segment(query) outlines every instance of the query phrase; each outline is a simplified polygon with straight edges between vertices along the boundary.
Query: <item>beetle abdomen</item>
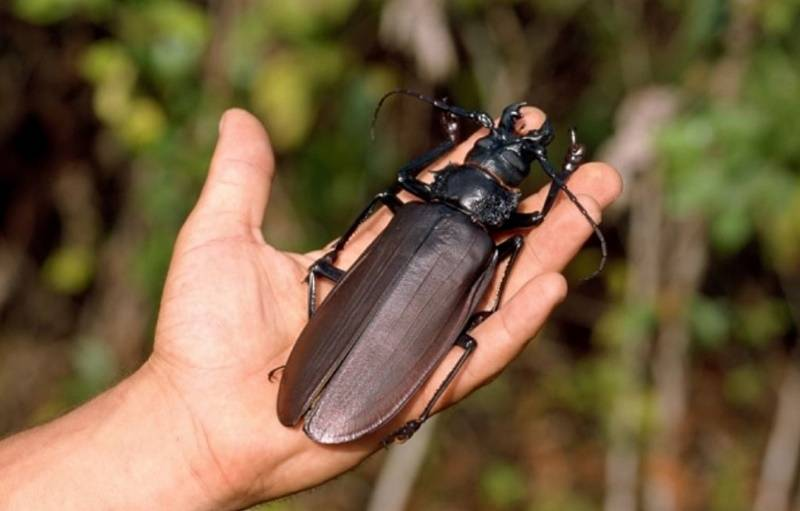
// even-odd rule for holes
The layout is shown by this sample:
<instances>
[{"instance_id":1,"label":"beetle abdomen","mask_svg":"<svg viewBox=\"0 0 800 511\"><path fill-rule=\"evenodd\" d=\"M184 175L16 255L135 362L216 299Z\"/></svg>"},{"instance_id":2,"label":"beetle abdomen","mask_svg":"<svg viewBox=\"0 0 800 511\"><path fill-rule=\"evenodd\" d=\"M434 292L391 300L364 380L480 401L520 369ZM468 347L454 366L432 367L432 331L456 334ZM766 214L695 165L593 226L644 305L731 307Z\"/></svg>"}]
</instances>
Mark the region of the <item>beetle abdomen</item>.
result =
<instances>
[{"instance_id":1,"label":"beetle abdomen","mask_svg":"<svg viewBox=\"0 0 800 511\"><path fill-rule=\"evenodd\" d=\"M306 411L305 429L311 438L324 443L337 443L355 439L385 424L396 414L425 381L451 347L477 305L493 273L494 245L489 235L463 214L443 204L415 203L403 205L388 226L345 275L326 299L301 334L284 371L278 401L279 418L285 425L296 424Z\"/></svg>"}]
</instances>

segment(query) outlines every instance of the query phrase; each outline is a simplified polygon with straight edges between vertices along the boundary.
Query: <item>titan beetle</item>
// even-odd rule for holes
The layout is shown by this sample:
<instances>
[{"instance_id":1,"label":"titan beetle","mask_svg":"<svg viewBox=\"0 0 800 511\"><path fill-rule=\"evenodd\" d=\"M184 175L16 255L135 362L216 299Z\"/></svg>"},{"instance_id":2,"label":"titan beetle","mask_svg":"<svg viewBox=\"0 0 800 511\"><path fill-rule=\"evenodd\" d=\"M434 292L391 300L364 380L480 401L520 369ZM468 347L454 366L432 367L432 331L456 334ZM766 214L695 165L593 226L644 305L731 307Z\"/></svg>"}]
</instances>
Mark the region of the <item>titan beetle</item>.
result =
<instances>
[{"instance_id":1,"label":"titan beetle","mask_svg":"<svg viewBox=\"0 0 800 511\"><path fill-rule=\"evenodd\" d=\"M356 440L384 426L399 413L455 345L464 350L421 415L388 436L383 443L409 438L429 416L433 407L477 347L469 331L500 306L506 283L524 241L519 231L542 223L561 189L582 212L600 239L605 259L605 245L596 224L564 184L583 159L585 148L576 142L574 130L562 170L556 170L548 160L546 149L553 137L551 122L521 135L515 129L525 102L506 106L496 127L488 113L470 111L412 92L398 89L382 97L375 114L389 95L400 93L428 102L445 113L448 140L400 169L394 186L376 196L329 252L308 268L309 319L283 369L277 403L278 420L287 427L296 426L303 418L305 434L320 444L337 444ZM337 257L357 228L383 205L394 214L389 224L347 271L335 267ZM471 119L489 132L477 141L462 164L450 164L435 173L432 184L418 179L421 172L455 146L458 118ZM541 210L529 214L517 211L521 198L519 187L535 160L552 181ZM508 260L491 308L482 312L477 310L500 264ZM321 276L336 282L326 299L317 308L316 283ZM402 203L397 195L403 189L419 199ZM496 245L492 235L518 231L506 240Z\"/></svg>"}]
</instances>

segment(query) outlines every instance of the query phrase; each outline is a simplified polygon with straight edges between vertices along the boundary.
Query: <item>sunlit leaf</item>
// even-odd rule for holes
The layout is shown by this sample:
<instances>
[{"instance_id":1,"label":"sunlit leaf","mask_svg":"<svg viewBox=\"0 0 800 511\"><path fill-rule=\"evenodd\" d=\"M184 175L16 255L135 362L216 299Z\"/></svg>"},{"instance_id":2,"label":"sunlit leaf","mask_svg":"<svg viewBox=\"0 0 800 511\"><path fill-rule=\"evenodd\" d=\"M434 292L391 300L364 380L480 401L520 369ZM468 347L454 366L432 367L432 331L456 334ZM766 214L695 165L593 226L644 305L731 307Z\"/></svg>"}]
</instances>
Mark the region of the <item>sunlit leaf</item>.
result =
<instances>
[{"instance_id":1,"label":"sunlit leaf","mask_svg":"<svg viewBox=\"0 0 800 511\"><path fill-rule=\"evenodd\" d=\"M148 98L137 98L132 101L128 110L128 114L124 122L119 123L119 130L124 140L130 145L134 147L139 147L144 146L157 140L162 136L167 126L167 120L163 111L158 103Z\"/></svg>"},{"instance_id":2,"label":"sunlit leaf","mask_svg":"<svg viewBox=\"0 0 800 511\"><path fill-rule=\"evenodd\" d=\"M42 24L48 24L58 22L71 15L80 4L80 0L13 0L13 5L14 13L21 18L33 23Z\"/></svg>"},{"instance_id":3,"label":"sunlit leaf","mask_svg":"<svg viewBox=\"0 0 800 511\"><path fill-rule=\"evenodd\" d=\"M306 136L311 127L314 111L312 100L312 86L308 67L291 56L286 55L265 62L252 88L251 97L254 107L269 127L273 144L281 151L297 146Z\"/></svg>"},{"instance_id":4,"label":"sunlit leaf","mask_svg":"<svg viewBox=\"0 0 800 511\"><path fill-rule=\"evenodd\" d=\"M80 66L83 76L95 84L112 83L117 87L129 89L134 85L137 74L137 69L127 50L123 45L116 41L106 39L90 44L82 56Z\"/></svg>"},{"instance_id":5,"label":"sunlit leaf","mask_svg":"<svg viewBox=\"0 0 800 511\"><path fill-rule=\"evenodd\" d=\"M90 249L83 246L73 245L59 248L50 255L45 262L42 269L42 276L45 282L55 291L67 294L75 294L84 291L91 282L94 274L94 266L95 262L94 255Z\"/></svg>"}]
</instances>

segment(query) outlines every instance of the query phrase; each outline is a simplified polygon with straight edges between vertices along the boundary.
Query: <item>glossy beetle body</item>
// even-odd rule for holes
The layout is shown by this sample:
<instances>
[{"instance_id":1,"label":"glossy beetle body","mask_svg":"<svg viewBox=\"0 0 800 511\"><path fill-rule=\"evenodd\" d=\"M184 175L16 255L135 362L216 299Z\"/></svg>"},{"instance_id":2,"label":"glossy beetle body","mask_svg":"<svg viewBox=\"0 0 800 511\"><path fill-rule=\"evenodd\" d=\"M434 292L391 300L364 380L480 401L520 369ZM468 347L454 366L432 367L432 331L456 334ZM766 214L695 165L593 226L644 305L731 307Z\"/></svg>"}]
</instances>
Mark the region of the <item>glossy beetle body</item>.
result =
<instances>
[{"instance_id":1,"label":"glossy beetle body","mask_svg":"<svg viewBox=\"0 0 800 511\"><path fill-rule=\"evenodd\" d=\"M538 225L550 209L559 190L565 190L564 181L579 164L585 150L573 140L562 171L554 170L547 159L546 148L552 138L551 124L521 135L514 131L523 103L508 106L496 127L485 113L468 111L406 91L398 91L429 102L453 116L472 118L490 131L476 143L461 165L452 164L437 172L430 185L416 178L423 170L455 145L454 129L448 141L399 170L396 186L378 195L331 250L309 269L309 322L301 334L283 371L278 397L278 418L285 426L294 426L304 419L305 434L319 443L336 444L355 440L386 425L397 415L455 345L465 350L420 417L409 422L386 438L386 442L410 437L427 418L435 403L477 346L469 331L499 306L507 276L523 243L519 233L496 246L491 235ZM335 266L336 258L358 226L384 204L395 214L391 222L346 272ZM535 160L554 181L540 212L522 213L517 211L521 195L518 188ZM484 311L477 310L498 267L505 260L509 260L492 307ZM331 278L337 285L316 310L316 278ZM414 194L418 200L403 203L395 195L402 189Z\"/></svg>"},{"instance_id":2,"label":"glossy beetle body","mask_svg":"<svg viewBox=\"0 0 800 511\"><path fill-rule=\"evenodd\" d=\"M390 224L342 278L320 307L300 337L283 373L279 409L289 425L297 422L315 397L320 396L305 418L305 429L311 438L323 443L340 443L359 437L391 419L416 391L452 347L486 289L491 273L494 244L490 236L459 212L443 204L408 203L399 208ZM324 384L324 392L315 392Z\"/></svg>"}]
</instances>

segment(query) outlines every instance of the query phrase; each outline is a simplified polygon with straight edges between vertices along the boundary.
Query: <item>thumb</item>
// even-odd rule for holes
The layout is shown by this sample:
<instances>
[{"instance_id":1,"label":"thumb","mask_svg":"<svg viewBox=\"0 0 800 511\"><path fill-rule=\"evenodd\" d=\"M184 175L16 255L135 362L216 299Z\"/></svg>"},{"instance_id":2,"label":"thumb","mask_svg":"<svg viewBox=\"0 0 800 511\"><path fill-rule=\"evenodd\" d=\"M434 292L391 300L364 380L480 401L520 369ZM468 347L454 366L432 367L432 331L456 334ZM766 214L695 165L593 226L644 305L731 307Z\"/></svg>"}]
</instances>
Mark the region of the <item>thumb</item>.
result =
<instances>
[{"instance_id":1,"label":"thumb","mask_svg":"<svg viewBox=\"0 0 800 511\"><path fill-rule=\"evenodd\" d=\"M260 240L260 230L274 172L274 156L268 136L263 126L252 114L240 109L232 109L225 112L220 121L219 136L208 174L199 199L187 223L187 227L205 236L213 237L257 234Z\"/></svg>"}]
</instances>

